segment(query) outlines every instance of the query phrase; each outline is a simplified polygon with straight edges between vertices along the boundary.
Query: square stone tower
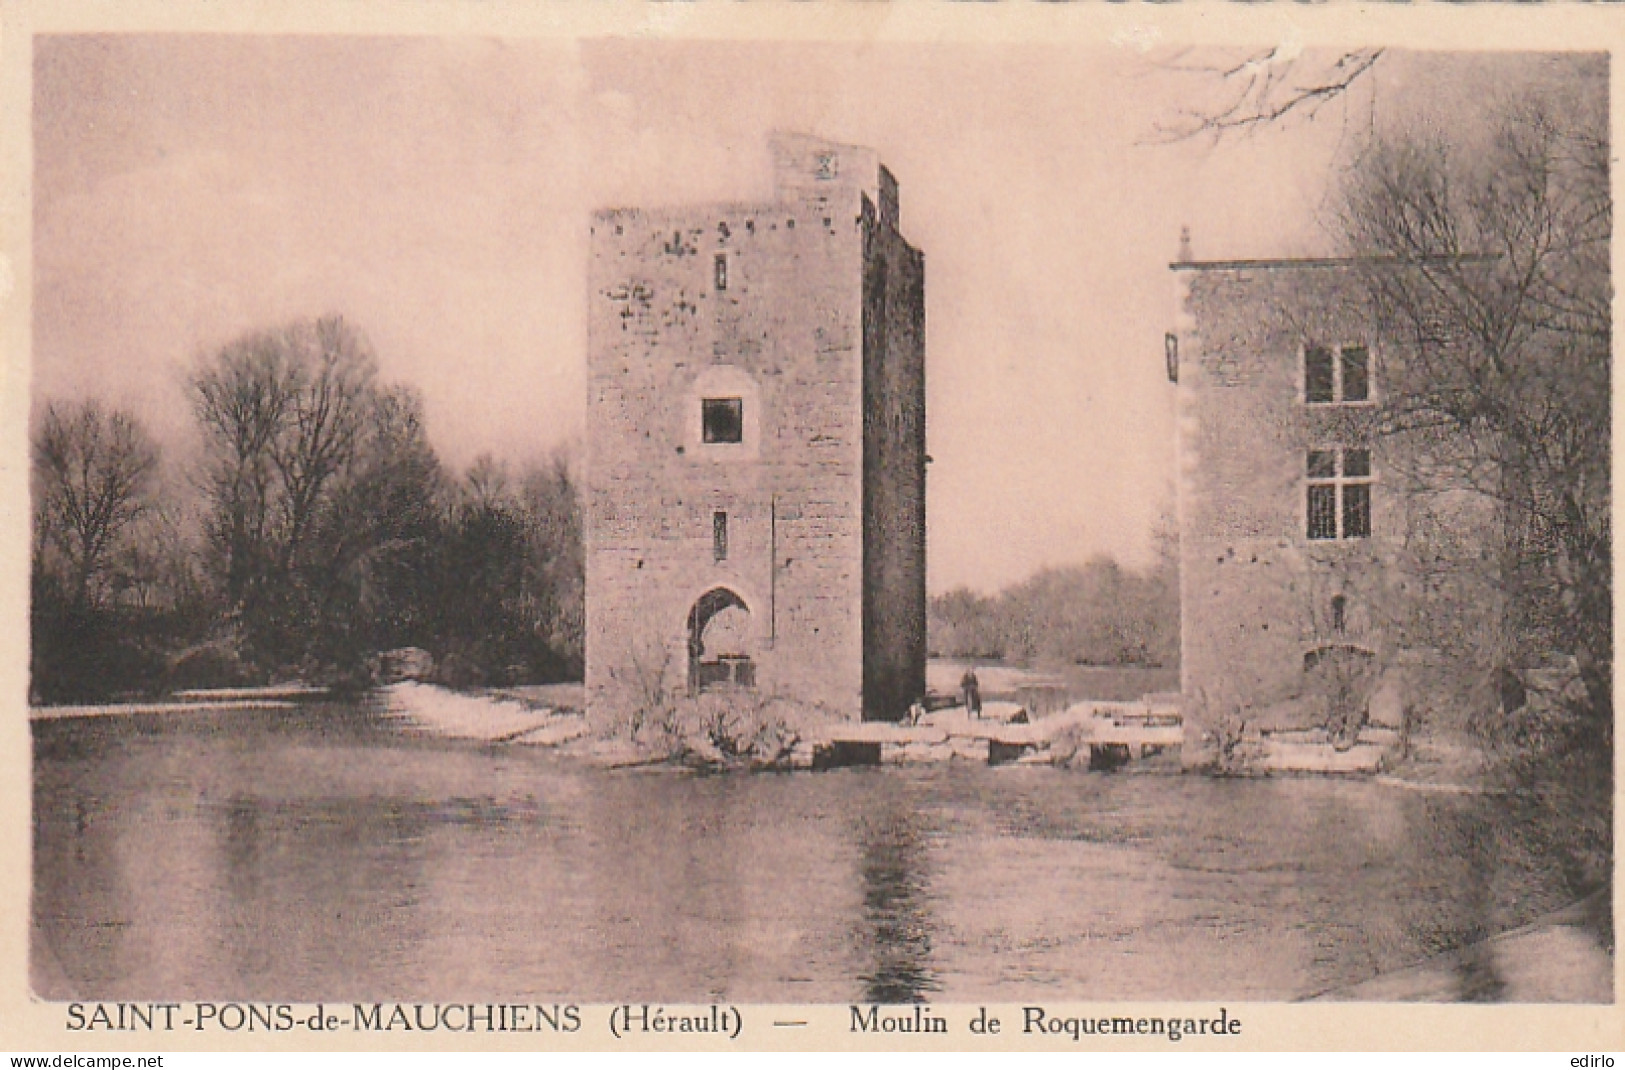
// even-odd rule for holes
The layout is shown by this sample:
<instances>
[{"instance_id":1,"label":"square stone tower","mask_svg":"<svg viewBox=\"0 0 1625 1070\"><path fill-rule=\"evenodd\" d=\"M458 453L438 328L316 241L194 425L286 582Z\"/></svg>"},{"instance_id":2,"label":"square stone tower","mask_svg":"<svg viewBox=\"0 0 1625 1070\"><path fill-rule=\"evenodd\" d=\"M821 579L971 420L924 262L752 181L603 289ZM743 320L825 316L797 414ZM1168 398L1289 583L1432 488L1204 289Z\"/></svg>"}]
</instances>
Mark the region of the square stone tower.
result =
<instances>
[{"instance_id":1,"label":"square stone tower","mask_svg":"<svg viewBox=\"0 0 1625 1070\"><path fill-rule=\"evenodd\" d=\"M594 712L629 713L661 691L743 690L823 707L833 716L895 721L924 691L926 644L925 537L925 415L923 257L900 234L897 184L872 151L792 134L771 139L776 189L771 200L664 210L618 209L592 217L588 357L586 564L586 685Z\"/></svg>"}]
</instances>

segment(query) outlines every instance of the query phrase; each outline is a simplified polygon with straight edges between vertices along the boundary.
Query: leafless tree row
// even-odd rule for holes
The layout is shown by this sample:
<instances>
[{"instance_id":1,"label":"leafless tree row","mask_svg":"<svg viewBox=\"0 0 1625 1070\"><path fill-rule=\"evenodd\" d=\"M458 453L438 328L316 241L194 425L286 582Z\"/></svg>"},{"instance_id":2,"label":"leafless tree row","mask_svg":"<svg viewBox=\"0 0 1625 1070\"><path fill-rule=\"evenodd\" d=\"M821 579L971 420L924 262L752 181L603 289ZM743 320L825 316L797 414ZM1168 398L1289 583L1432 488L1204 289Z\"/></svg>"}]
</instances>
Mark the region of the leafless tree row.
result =
<instances>
[{"instance_id":1,"label":"leafless tree row","mask_svg":"<svg viewBox=\"0 0 1625 1070\"><path fill-rule=\"evenodd\" d=\"M49 404L36 432L35 686L44 698L206 683L250 682L276 676L355 680L372 652L408 644L429 649L460 682L564 676L580 669L582 562L577 486L563 454L510 478L506 464L483 456L462 479L445 472L428 441L421 400L408 388L379 382L374 355L359 332L336 317L247 334L197 363L188 382L201 453L188 479L160 480L158 449L134 417L90 401Z\"/></svg>"}]
</instances>

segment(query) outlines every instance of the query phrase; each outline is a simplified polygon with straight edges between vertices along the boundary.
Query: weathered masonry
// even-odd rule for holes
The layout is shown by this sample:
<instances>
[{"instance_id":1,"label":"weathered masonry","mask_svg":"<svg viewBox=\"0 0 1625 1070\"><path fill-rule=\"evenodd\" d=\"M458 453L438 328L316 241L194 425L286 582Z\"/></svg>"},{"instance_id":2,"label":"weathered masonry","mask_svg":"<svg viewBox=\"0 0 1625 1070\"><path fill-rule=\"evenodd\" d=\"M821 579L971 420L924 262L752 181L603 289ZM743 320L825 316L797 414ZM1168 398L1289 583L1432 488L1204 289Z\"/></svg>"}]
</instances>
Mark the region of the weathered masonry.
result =
<instances>
[{"instance_id":1,"label":"weathered masonry","mask_svg":"<svg viewBox=\"0 0 1625 1070\"><path fill-rule=\"evenodd\" d=\"M1496 608L1471 592L1474 576L1486 587L1481 551L1493 541L1495 519L1481 498L1455 490L1436 473L1449 470L1449 441L1393 433L1395 372L1404 366L1404 347L1381 333L1361 272L1405 270L1402 265L1372 261L1321 259L1174 263L1179 320L1168 340L1169 376L1177 383L1182 636L1181 671L1187 722L1187 757L1194 759L1244 724L1256 733L1325 727L1333 744L1352 745L1362 723L1396 727L1438 670L1438 630L1494 626L1468 618Z\"/></svg>"},{"instance_id":2,"label":"weathered masonry","mask_svg":"<svg viewBox=\"0 0 1625 1070\"><path fill-rule=\"evenodd\" d=\"M782 134L771 139L776 190L771 201L661 210L621 209L596 212L591 227L589 341L586 684L594 710L631 711L661 690L747 689L825 707L833 716L895 721L925 690L925 420L923 257L900 234L898 185L870 150Z\"/></svg>"}]
</instances>

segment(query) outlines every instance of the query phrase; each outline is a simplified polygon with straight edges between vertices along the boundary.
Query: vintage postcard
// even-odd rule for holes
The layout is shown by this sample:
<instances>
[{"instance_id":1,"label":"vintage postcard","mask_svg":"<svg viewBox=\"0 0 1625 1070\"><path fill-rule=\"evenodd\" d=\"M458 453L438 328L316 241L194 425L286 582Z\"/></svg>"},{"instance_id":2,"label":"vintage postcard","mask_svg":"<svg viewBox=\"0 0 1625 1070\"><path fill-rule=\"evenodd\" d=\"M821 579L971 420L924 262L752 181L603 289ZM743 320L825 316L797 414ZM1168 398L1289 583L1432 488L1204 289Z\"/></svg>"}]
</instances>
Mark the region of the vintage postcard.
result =
<instances>
[{"instance_id":1,"label":"vintage postcard","mask_svg":"<svg viewBox=\"0 0 1625 1070\"><path fill-rule=\"evenodd\" d=\"M1625 22L1612 11L1311 9L365 5L343 10L206 5L0 7L4 123L6 599L2 1049L62 1051L423 1047L1194 1050L1421 1047L1607 1051L1622 1042L1615 933L1612 357L1615 55Z\"/></svg>"}]
</instances>

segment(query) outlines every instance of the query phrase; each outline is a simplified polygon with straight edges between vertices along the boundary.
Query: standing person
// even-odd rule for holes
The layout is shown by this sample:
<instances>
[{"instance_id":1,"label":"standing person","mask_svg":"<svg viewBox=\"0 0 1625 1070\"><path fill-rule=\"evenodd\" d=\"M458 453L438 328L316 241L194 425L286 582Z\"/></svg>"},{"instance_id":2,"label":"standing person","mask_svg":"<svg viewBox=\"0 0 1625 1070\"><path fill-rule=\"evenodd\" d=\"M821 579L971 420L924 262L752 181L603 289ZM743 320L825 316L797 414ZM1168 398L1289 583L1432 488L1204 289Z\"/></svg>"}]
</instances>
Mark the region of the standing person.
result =
<instances>
[{"instance_id":1,"label":"standing person","mask_svg":"<svg viewBox=\"0 0 1625 1070\"><path fill-rule=\"evenodd\" d=\"M972 666L968 666L960 682L964 704L968 716L973 716L980 719L982 706L978 679Z\"/></svg>"}]
</instances>

